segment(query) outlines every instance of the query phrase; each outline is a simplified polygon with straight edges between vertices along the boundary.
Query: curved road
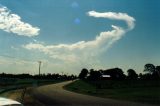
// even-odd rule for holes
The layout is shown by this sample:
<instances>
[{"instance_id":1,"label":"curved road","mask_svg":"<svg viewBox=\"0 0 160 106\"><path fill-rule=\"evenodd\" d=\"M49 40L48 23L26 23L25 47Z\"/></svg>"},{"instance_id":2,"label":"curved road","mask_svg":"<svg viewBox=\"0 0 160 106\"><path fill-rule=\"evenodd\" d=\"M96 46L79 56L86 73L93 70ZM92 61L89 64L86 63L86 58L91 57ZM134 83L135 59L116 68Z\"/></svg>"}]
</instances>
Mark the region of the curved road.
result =
<instances>
[{"instance_id":1,"label":"curved road","mask_svg":"<svg viewBox=\"0 0 160 106\"><path fill-rule=\"evenodd\" d=\"M117 100L108 99L97 97L90 96L76 93L68 91L63 89L63 86L72 82L73 81L68 81L64 82L56 84L48 85L35 88L30 91L33 97L42 103L46 105L44 106L53 106L57 105L64 106L82 106L155 106L153 105L149 105L137 103L125 101L121 101Z\"/></svg>"}]
</instances>

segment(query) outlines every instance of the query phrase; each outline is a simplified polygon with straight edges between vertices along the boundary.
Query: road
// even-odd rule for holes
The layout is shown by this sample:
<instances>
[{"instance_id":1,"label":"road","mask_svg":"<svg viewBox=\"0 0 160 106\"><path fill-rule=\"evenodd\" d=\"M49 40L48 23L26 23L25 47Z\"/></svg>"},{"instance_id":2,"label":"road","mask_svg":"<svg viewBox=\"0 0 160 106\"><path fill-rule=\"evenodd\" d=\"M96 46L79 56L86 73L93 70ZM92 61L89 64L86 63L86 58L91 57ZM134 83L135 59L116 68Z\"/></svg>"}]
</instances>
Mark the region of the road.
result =
<instances>
[{"instance_id":1,"label":"road","mask_svg":"<svg viewBox=\"0 0 160 106\"><path fill-rule=\"evenodd\" d=\"M63 90L63 86L72 82L73 81L66 81L61 83L48 85L35 88L30 91L30 94L32 94L32 96L42 103L46 105L45 106L78 106L155 106L153 105L149 105L137 103L125 101L115 100L103 98L80 94L68 91L64 89Z\"/></svg>"}]
</instances>

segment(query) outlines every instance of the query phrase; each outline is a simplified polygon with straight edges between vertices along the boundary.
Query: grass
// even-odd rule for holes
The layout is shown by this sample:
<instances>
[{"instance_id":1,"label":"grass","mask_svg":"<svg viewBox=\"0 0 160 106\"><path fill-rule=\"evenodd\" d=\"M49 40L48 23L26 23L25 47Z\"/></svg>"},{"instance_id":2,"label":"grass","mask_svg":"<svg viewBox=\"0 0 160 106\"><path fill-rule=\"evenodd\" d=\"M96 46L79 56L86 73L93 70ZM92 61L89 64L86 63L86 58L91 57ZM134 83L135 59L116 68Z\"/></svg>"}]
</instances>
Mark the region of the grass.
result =
<instances>
[{"instance_id":1,"label":"grass","mask_svg":"<svg viewBox=\"0 0 160 106\"><path fill-rule=\"evenodd\" d=\"M80 80L78 80L74 81L74 82L69 84L63 87L65 88L65 89L80 93L89 94L91 94L91 92L95 92L96 91L96 87L91 84L85 82Z\"/></svg>"},{"instance_id":2,"label":"grass","mask_svg":"<svg viewBox=\"0 0 160 106\"><path fill-rule=\"evenodd\" d=\"M150 104L160 104L160 86L153 86L143 87L145 86L139 87L123 87L113 88L97 89L93 84L80 80L78 80L70 84L65 86L64 88L71 91L84 94L95 96L106 98L116 99L123 100L138 102Z\"/></svg>"},{"instance_id":3,"label":"grass","mask_svg":"<svg viewBox=\"0 0 160 106\"><path fill-rule=\"evenodd\" d=\"M4 81L3 83L5 83L5 85L0 83L1 87L0 85L0 94L4 93L5 92L11 91L12 90L21 89L27 87L35 87L44 85L57 83L65 81L63 80L41 80L27 79L20 79L18 80L17 80L13 82L12 80L8 80L6 84Z\"/></svg>"},{"instance_id":4,"label":"grass","mask_svg":"<svg viewBox=\"0 0 160 106\"><path fill-rule=\"evenodd\" d=\"M33 97L32 96L29 92L30 88L31 89L30 87L40 86L49 84L53 84L63 82L63 80L29 80L31 79L27 80L28 79L24 80L20 80L13 84L16 85L23 86L27 87L27 91L26 91L24 99L24 103L22 103L26 106L45 106L45 105L41 103L41 102L37 100ZM20 102L21 102L21 98L23 90L24 89L19 88L17 89L10 89L0 93L0 97L10 98L11 99L16 100ZM7 85L6 88L7 90Z\"/></svg>"}]
</instances>

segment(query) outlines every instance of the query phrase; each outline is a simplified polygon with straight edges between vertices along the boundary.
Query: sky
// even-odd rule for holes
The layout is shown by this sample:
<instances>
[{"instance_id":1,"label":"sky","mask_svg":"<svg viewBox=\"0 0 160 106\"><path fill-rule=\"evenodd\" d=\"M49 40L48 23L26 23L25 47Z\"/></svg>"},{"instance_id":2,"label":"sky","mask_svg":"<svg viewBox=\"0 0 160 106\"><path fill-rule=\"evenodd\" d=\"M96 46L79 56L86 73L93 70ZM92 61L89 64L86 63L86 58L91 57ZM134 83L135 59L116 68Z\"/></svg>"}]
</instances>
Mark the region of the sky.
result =
<instances>
[{"instance_id":1,"label":"sky","mask_svg":"<svg viewBox=\"0 0 160 106\"><path fill-rule=\"evenodd\" d=\"M118 67L123 69L124 72L131 68L135 70L138 73L143 72L144 66L147 63L153 63L155 66L160 65L160 13L160 0L100 0L102 1L96 0L0 0L0 73L4 72L7 73L21 73L38 74L38 61L42 61L41 73L56 73L75 74L79 74L82 68L107 69Z\"/></svg>"}]
</instances>

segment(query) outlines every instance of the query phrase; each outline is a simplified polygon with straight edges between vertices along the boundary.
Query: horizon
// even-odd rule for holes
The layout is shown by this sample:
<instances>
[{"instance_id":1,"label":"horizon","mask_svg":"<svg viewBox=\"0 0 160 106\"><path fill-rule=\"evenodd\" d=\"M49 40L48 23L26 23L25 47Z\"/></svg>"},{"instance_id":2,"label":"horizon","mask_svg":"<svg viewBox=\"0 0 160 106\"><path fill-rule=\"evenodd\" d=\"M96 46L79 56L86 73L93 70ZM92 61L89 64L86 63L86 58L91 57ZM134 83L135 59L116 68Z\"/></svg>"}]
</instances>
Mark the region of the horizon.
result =
<instances>
[{"instance_id":1,"label":"horizon","mask_svg":"<svg viewBox=\"0 0 160 106\"><path fill-rule=\"evenodd\" d=\"M0 73L11 73L16 74L21 73L38 74L38 61L42 61L42 65L41 67L42 73L58 73L79 74L82 68L92 69L108 69L117 67L122 69L126 73L128 69L133 69L138 73L142 73L144 69L144 64L151 63L156 66L160 65L160 50L157 49L160 48L160 21L159 23L160 16L159 12L160 6L159 7L160 1L156 0L151 1L141 0L130 1L126 0L112 1L114 0L102 0L100 3L96 0L88 0L84 1L78 0L40 0L36 1L30 0L20 0L22 1L14 0L0 0Z\"/></svg>"}]
</instances>

